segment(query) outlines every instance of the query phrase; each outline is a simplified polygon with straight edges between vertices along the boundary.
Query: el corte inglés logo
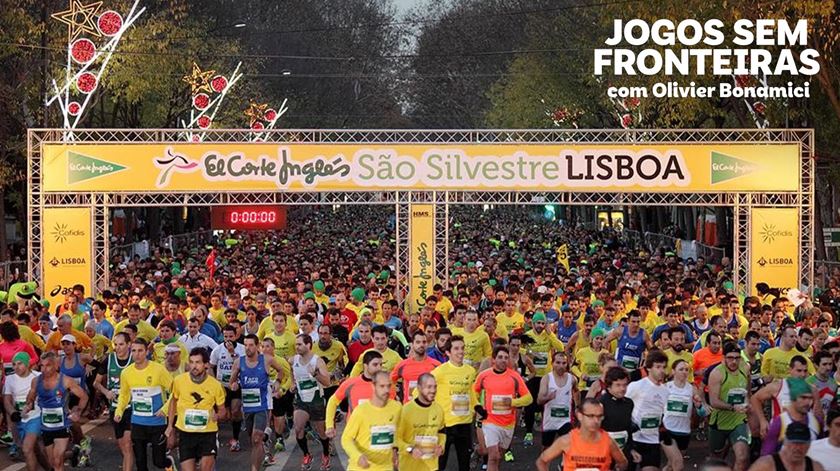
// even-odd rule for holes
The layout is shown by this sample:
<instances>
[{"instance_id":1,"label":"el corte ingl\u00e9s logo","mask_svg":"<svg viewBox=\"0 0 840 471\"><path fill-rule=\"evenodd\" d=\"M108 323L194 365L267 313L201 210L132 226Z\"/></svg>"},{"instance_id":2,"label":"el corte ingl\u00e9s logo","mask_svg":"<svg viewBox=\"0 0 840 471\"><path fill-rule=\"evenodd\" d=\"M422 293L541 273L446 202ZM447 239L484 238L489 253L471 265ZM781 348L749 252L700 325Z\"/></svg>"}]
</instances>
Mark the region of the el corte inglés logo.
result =
<instances>
[{"instance_id":1,"label":"el corte ingl\u00e9s logo","mask_svg":"<svg viewBox=\"0 0 840 471\"><path fill-rule=\"evenodd\" d=\"M718 152L711 151L711 183L716 184L753 173L754 171L758 170L759 166L753 163Z\"/></svg>"}]
</instances>

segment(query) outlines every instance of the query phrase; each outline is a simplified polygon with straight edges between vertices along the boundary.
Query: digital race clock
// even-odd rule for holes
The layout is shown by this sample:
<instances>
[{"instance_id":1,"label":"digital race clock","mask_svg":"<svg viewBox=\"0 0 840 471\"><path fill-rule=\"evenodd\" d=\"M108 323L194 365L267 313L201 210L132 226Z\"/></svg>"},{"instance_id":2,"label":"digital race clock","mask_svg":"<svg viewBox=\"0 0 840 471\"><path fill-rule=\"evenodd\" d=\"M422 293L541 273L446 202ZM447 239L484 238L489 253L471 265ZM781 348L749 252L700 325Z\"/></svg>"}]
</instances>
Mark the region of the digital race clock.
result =
<instances>
[{"instance_id":1,"label":"digital race clock","mask_svg":"<svg viewBox=\"0 0 840 471\"><path fill-rule=\"evenodd\" d=\"M212 228L219 230L278 230L285 227L286 219L286 211L284 207L278 206L214 206L211 211Z\"/></svg>"}]
</instances>

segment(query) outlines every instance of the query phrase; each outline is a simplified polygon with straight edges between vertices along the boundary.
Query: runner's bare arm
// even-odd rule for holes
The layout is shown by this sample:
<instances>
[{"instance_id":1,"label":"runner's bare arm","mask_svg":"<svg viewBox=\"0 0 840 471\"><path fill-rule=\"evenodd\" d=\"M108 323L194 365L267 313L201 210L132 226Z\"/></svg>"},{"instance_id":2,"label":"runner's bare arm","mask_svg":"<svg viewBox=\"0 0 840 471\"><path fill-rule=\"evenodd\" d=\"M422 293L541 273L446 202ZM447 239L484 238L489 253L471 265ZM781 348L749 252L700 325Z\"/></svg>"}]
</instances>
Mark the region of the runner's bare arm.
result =
<instances>
[{"instance_id":1,"label":"runner's bare arm","mask_svg":"<svg viewBox=\"0 0 840 471\"><path fill-rule=\"evenodd\" d=\"M536 462L536 467L538 471L549 471L549 466L552 461L558 458L568 450L570 445L570 435L568 434L556 439L548 448L541 453Z\"/></svg>"}]
</instances>

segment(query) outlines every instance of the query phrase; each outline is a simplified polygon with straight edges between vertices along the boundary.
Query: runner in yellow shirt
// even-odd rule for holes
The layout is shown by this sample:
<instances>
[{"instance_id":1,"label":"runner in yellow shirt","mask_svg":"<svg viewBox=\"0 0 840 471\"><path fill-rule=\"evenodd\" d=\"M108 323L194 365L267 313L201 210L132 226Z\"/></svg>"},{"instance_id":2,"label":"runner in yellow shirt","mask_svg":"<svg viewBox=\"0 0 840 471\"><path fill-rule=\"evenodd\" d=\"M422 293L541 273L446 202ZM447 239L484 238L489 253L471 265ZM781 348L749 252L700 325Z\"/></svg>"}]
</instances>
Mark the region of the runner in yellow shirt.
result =
<instances>
[{"instance_id":1,"label":"runner in yellow shirt","mask_svg":"<svg viewBox=\"0 0 840 471\"><path fill-rule=\"evenodd\" d=\"M440 405L435 402L437 388L435 377L429 373L424 373L418 377L417 390L417 397L403 406L398 424L396 440L399 453L399 467L401 471L438 471L438 458L442 455L446 436L442 431L444 427L444 412Z\"/></svg>"},{"instance_id":2,"label":"runner in yellow shirt","mask_svg":"<svg viewBox=\"0 0 840 471\"><path fill-rule=\"evenodd\" d=\"M369 402L360 403L348 421L345 429L341 436L341 444L348 456L348 471L393 471L393 448L397 446L396 437L402 407L400 403L390 399L391 383L390 374L380 370L373 377L374 393Z\"/></svg>"},{"instance_id":3,"label":"runner in yellow shirt","mask_svg":"<svg viewBox=\"0 0 840 471\"><path fill-rule=\"evenodd\" d=\"M471 366L477 370L483 359L490 358L492 351L491 341L485 330L479 328L479 317L477 312L473 310L468 310L465 316L465 327L463 332L463 336L465 343L465 364Z\"/></svg>"},{"instance_id":4,"label":"runner in yellow shirt","mask_svg":"<svg viewBox=\"0 0 840 471\"><path fill-rule=\"evenodd\" d=\"M174 448L175 438L174 428L178 429L180 468L184 471L194 471L198 469L205 471L213 469L218 451L218 420L224 420L226 415L224 388L218 380L208 375L209 355L206 349L196 348L190 354L188 364L190 372L179 375L173 383L168 412L168 425L165 432L169 448Z\"/></svg>"}]
</instances>

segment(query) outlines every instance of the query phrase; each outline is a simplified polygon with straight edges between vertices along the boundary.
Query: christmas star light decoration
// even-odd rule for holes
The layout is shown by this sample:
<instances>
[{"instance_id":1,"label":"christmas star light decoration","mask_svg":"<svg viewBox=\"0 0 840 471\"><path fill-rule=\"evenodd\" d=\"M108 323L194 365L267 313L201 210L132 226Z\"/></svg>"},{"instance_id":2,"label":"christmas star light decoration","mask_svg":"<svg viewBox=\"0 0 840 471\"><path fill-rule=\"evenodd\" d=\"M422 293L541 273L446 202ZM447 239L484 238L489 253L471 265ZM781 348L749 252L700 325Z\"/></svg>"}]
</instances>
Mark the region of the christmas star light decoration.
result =
<instances>
[{"instance_id":1,"label":"christmas star light decoration","mask_svg":"<svg viewBox=\"0 0 840 471\"><path fill-rule=\"evenodd\" d=\"M64 11L53 14L52 18L68 25L68 42L75 40L79 35L83 33L99 37L101 36L97 27L96 20L103 1L94 2L84 6L80 0L71 0L69 9Z\"/></svg>"},{"instance_id":2,"label":"christmas star light decoration","mask_svg":"<svg viewBox=\"0 0 840 471\"><path fill-rule=\"evenodd\" d=\"M202 92L212 93L213 91L210 82L211 79L215 73L215 70L202 71L194 61L192 71L190 74L184 76L182 80L190 85L192 96Z\"/></svg>"},{"instance_id":3,"label":"christmas star light decoration","mask_svg":"<svg viewBox=\"0 0 840 471\"><path fill-rule=\"evenodd\" d=\"M253 126L256 121L260 121L265 120L265 113L268 108L268 104L258 104L252 100L249 107L249 108L244 111L244 113L250 120L249 126Z\"/></svg>"},{"instance_id":4,"label":"christmas star light decoration","mask_svg":"<svg viewBox=\"0 0 840 471\"><path fill-rule=\"evenodd\" d=\"M144 12L146 8L138 8L140 0L134 0L129 10L121 12L102 8L102 0L85 4L82 0L69 0L69 9L52 14L52 18L68 26L67 57L62 77L58 76L50 80L53 92L45 98L45 106L57 103L62 115L64 132L61 138L65 141L72 141L74 137L73 131L79 124L95 92L100 85L103 74L107 67L124 34Z\"/></svg>"},{"instance_id":5,"label":"christmas star light decoration","mask_svg":"<svg viewBox=\"0 0 840 471\"><path fill-rule=\"evenodd\" d=\"M181 119L181 127L187 131L182 134L188 142L201 142L205 136L205 132L194 132L208 129L213 125L216 114L230 89L243 75L239 72L241 61L236 67L231 75L216 74L216 70L202 70L194 61L191 73L183 76L183 81L190 85L192 106L190 110L189 120Z\"/></svg>"},{"instance_id":6,"label":"christmas star light decoration","mask_svg":"<svg viewBox=\"0 0 840 471\"><path fill-rule=\"evenodd\" d=\"M266 136L265 132L274 128L280 117L288 111L287 102L285 98L278 109L269 108L267 104L259 104L253 100L251 100L249 107L242 113L250 119L249 127L253 131L250 140L253 142L261 142L265 140Z\"/></svg>"}]
</instances>

